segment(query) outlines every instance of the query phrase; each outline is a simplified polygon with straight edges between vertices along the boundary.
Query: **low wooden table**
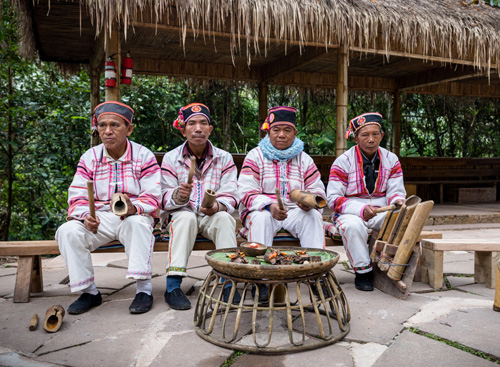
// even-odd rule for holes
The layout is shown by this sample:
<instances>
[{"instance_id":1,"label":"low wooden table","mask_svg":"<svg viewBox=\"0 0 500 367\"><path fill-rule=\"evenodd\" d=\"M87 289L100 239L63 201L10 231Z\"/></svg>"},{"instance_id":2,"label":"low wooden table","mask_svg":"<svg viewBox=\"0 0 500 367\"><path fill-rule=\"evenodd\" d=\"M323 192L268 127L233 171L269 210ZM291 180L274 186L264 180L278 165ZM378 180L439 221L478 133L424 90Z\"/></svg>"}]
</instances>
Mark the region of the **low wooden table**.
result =
<instances>
[{"instance_id":1,"label":"low wooden table","mask_svg":"<svg viewBox=\"0 0 500 367\"><path fill-rule=\"evenodd\" d=\"M338 253L328 250L304 249L310 253L321 252L331 257L327 260L305 265L269 265L237 264L216 260L211 256L217 253L235 252L235 248L211 251L205 257L213 269L207 277L200 291L195 308L194 319L196 333L205 340L222 347L255 353L272 354L295 352L313 349L329 345L342 339L349 331L350 312L347 300L332 270L339 258ZM256 290L263 285L269 288L269 303L259 305L258 292L247 302L253 286ZM223 302L223 289L228 283L232 284L233 290L227 302ZM238 286L242 298L239 303L233 304L234 290ZM293 248L280 248L280 251L297 251ZM279 291L284 291L282 299Z\"/></svg>"}]
</instances>

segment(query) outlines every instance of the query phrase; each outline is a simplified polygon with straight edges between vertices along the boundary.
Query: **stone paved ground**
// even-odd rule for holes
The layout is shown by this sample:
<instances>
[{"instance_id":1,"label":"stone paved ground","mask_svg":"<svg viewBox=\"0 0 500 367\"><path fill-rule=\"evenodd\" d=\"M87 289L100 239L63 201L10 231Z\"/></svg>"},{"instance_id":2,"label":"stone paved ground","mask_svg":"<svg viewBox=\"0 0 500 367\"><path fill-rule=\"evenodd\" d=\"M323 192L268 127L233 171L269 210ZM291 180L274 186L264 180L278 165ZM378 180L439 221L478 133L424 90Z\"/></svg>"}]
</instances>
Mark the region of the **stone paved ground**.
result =
<instances>
[{"instance_id":1,"label":"stone paved ground","mask_svg":"<svg viewBox=\"0 0 500 367\"><path fill-rule=\"evenodd\" d=\"M153 309L145 315L132 315L127 311L135 293L135 285L124 277L127 261L123 254L94 254L93 259L96 266L96 282L104 297L103 305L83 315L66 315L60 330L53 334L46 333L41 326L46 308L58 303L67 308L76 298L64 282L67 272L60 257L43 260L44 292L32 296L31 302L21 304L12 302L16 268L16 263L4 264L0 269L0 366L219 366L223 365L244 366L354 366L359 367L386 366L493 366L500 363L500 346L498 330L500 323L500 313L492 311L494 290L473 282L473 253L448 251L445 255L445 270L449 286L437 291L422 283L414 282L410 296L405 300L400 300L379 291L359 292L354 288L352 271L338 264L333 270L348 300L351 314L350 331L342 341L317 350L281 355L264 355L237 353L230 349L221 348L202 339L194 331L193 318L194 310L182 311L171 310L164 301L166 253L155 253L153 286L155 302ZM433 226L425 228L442 231L445 238L500 238L500 224L489 223L480 225L462 224L458 227L449 224ZM182 286L194 306L201 283L210 270L202 252L195 252L190 258L188 275ZM40 325L36 331L28 331L29 320L35 312L40 316ZM341 263L345 258L343 248L334 247L341 255Z\"/></svg>"}]
</instances>

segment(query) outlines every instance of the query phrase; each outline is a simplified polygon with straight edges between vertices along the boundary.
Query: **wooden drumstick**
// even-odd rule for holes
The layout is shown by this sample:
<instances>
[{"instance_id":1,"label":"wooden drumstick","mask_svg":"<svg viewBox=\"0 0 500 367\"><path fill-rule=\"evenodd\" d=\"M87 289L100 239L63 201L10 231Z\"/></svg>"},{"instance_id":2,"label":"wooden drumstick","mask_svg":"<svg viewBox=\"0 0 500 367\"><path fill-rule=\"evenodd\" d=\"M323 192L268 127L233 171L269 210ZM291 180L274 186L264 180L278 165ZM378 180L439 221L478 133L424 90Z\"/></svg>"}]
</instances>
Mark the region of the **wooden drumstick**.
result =
<instances>
[{"instance_id":1,"label":"wooden drumstick","mask_svg":"<svg viewBox=\"0 0 500 367\"><path fill-rule=\"evenodd\" d=\"M392 210L394 210L398 207L395 205L391 205L389 206L381 207L374 210L374 213L380 213Z\"/></svg>"},{"instance_id":2,"label":"wooden drumstick","mask_svg":"<svg viewBox=\"0 0 500 367\"><path fill-rule=\"evenodd\" d=\"M279 188L276 188L276 193L278 205L280 209L280 210L284 210L284 207L281 196L280 197L280 192Z\"/></svg>"},{"instance_id":3,"label":"wooden drumstick","mask_svg":"<svg viewBox=\"0 0 500 367\"><path fill-rule=\"evenodd\" d=\"M29 328L30 331L33 331L37 329L38 323L39 321L38 314L34 314L31 319L30 321Z\"/></svg>"},{"instance_id":4,"label":"wooden drumstick","mask_svg":"<svg viewBox=\"0 0 500 367\"><path fill-rule=\"evenodd\" d=\"M94 194L93 181L88 181L87 184L88 193L89 211L91 216L95 219L96 219L95 208L94 198ZM96 233L97 233L97 231L93 232Z\"/></svg>"},{"instance_id":5,"label":"wooden drumstick","mask_svg":"<svg viewBox=\"0 0 500 367\"><path fill-rule=\"evenodd\" d=\"M191 164L188 176L187 184L192 184L194 172L195 172L196 158L193 156L191 156L190 161L191 159Z\"/></svg>"}]
</instances>

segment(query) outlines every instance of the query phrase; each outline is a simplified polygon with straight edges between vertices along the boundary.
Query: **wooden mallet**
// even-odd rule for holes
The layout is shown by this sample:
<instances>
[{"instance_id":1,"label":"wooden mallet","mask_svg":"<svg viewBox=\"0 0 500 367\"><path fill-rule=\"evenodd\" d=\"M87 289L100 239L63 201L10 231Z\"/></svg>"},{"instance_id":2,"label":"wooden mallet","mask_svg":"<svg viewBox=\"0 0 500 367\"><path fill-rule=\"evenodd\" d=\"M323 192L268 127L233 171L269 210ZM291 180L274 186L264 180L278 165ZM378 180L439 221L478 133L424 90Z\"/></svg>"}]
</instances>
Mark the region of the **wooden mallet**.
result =
<instances>
[{"instance_id":1,"label":"wooden mallet","mask_svg":"<svg viewBox=\"0 0 500 367\"><path fill-rule=\"evenodd\" d=\"M189 172L187 182L188 184L192 184L194 173L195 172L196 158L193 156L191 156L190 161L191 159L191 163Z\"/></svg>"},{"instance_id":2,"label":"wooden mallet","mask_svg":"<svg viewBox=\"0 0 500 367\"><path fill-rule=\"evenodd\" d=\"M276 194L278 205L280 210L284 210L284 205L281 197L279 188L276 188Z\"/></svg>"},{"instance_id":3,"label":"wooden mallet","mask_svg":"<svg viewBox=\"0 0 500 367\"><path fill-rule=\"evenodd\" d=\"M88 181L87 184L88 193L89 211L91 216L95 219L96 217L95 211L94 194L93 181ZM97 233L97 231L93 232L96 233Z\"/></svg>"}]
</instances>

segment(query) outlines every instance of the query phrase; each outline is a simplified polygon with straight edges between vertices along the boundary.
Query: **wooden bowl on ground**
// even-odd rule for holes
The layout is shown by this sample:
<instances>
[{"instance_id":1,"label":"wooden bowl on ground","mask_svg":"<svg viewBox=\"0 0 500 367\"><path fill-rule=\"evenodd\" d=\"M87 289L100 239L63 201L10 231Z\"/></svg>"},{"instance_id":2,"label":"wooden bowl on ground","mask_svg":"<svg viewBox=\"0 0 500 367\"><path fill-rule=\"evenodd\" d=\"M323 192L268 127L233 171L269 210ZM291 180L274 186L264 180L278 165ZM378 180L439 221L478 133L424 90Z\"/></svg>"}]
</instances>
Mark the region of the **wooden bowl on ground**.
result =
<instances>
[{"instance_id":1,"label":"wooden bowl on ground","mask_svg":"<svg viewBox=\"0 0 500 367\"><path fill-rule=\"evenodd\" d=\"M267 249L267 247L263 244L255 242L244 242L240 244L240 251L244 253L247 257L249 256L251 257L262 256L266 253Z\"/></svg>"}]
</instances>

